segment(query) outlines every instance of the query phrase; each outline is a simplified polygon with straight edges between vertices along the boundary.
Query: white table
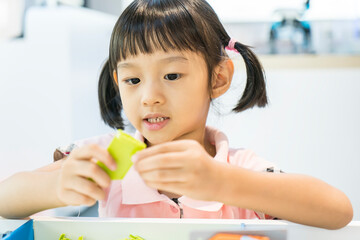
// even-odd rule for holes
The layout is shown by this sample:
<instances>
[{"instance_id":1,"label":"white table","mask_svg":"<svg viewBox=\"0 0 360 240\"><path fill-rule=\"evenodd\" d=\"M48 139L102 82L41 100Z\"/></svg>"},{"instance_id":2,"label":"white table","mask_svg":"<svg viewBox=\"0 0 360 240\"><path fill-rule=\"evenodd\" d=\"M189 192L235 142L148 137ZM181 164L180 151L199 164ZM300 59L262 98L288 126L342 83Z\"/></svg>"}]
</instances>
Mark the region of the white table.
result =
<instances>
[{"instance_id":1,"label":"white table","mask_svg":"<svg viewBox=\"0 0 360 240\"><path fill-rule=\"evenodd\" d=\"M132 234L141 236L147 240L159 240L163 239L180 240L188 239L195 240L205 240L219 232L231 232L236 233L266 235L272 239L281 240L327 239L326 240L360 239L360 221L354 221L344 228L337 230L328 230L296 224L285 221L263 220L225 220L203 219L123 219L119 218L115 219L83 218L60 218L36 217L34 221L35 240L41 240L58 239L61 233L66 233L67 237L76 240L79 236L83 235L86 240L119 240ZM25 222L24 220L10 220L0 219L0 232L13 230Z\"/></svg>"}]
</instances>

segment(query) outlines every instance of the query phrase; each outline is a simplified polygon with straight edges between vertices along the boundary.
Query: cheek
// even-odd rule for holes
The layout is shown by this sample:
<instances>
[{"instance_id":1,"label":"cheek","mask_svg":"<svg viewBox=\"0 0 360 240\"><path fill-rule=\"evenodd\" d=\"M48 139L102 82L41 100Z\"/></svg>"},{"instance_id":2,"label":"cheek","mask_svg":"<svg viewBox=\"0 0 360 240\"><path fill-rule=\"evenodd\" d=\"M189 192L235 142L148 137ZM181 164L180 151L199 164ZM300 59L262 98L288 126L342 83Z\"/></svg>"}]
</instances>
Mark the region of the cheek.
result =
<instances>
[{"instance_id":1,"label":"cheek","mask_svg":"<svg viewBox=\"0 0 360 240\"><path fill-rule=\"evenodd\" d=\"M134 109L136 109L135 102L136 104L135 98L134 100L134 95L130 93L125 91L121 91L121 89L120 88L120 93L123 109L124 112L127 118L131 121L132 121L133 116L135 112Z\"/></svg>"},{"instance_id":2,"label":"cheek","mask_svg":"<svg viewBox=\"0 0 360 240\"><path fill-rule=\"evenodd\" d=\"M208 107L210 103L210 97L207 84L199 83L197 84L192 84L192 86L188 87L186 91L184 91L182 99L183 99L184 106L187 110L188 111L202 113L207 113Z\"/></svg>"}]
</instances>

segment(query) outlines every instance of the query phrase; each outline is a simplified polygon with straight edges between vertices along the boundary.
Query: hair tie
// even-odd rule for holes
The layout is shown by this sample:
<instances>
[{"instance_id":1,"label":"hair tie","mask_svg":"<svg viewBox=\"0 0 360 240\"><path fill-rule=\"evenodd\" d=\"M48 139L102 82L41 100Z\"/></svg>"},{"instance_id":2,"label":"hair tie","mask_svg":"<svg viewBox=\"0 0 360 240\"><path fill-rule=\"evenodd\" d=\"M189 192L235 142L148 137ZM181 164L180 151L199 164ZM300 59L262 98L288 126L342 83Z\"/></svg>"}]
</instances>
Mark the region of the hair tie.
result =
<instances>
[{"instance_id":1,"label":"hair tie","mask_svg":"<svg viewBox=\"0 0 360 240\"><path fill-rule=\"evenodd\" d=\"M225 49L234 51L238 52L235 48L235 43L238 42L234 39L232 37L229 41L228 46L225 47L227 48Z\"/></svg>"}]
</instances>

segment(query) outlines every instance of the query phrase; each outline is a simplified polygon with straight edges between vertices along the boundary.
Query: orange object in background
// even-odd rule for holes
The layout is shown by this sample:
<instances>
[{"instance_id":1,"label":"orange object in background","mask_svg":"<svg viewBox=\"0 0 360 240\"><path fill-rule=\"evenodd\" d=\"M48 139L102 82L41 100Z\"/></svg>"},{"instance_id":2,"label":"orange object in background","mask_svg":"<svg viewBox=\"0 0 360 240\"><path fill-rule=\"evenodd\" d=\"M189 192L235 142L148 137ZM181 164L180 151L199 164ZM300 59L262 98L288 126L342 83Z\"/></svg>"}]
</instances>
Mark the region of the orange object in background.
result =
<instances>
[{"instance_id":1,"label":"orange object in background","mask_svg":"<svg viewBox=\"0 0 360 240\"><path fill-rule=\"evenodd\" d=\"M262 236L243 235L237 234L223 233L219 233L208 239L211 240L270 240L268 237Z\"/></svg>"}]
</instances>

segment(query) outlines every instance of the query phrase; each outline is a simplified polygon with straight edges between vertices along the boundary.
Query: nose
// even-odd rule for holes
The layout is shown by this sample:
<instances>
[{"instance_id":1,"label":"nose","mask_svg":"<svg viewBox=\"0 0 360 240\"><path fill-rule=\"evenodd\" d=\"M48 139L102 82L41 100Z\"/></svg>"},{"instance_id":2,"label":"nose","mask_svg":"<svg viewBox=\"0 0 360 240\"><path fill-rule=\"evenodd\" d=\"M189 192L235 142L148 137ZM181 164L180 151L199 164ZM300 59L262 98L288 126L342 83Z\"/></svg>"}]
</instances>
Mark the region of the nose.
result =
<instances>
[{"instance_id":1,"label":"nose","mask_svg":"<svg viewBox=\"0 0 360 240\"><path fill-rule=\"evenodd\" d=\"M142 104L145 106L161 105L162 104L165 102L165 97L163 93L163 89L161 86L161 84L152 81L145 84L143 86L144 88L142 94Z\"/></svg>"}]
</instances>

